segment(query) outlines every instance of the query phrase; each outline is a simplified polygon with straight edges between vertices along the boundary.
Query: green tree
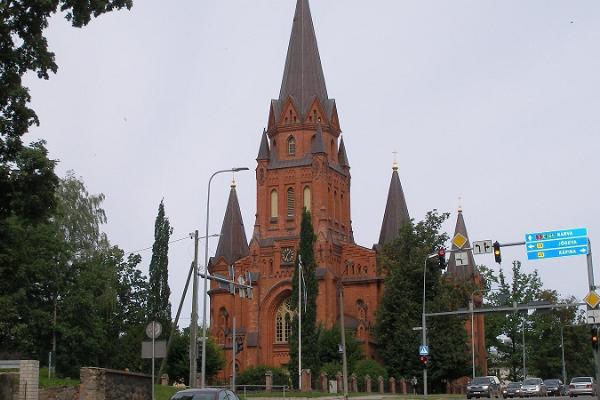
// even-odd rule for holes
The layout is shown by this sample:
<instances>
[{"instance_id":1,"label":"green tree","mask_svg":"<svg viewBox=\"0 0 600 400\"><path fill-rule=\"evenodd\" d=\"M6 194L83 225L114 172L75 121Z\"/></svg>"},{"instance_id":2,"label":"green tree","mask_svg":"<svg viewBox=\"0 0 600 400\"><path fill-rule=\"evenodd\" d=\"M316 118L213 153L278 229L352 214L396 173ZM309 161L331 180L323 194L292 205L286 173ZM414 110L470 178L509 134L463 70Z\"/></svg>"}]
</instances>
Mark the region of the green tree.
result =
<instances>
[{"instance_id":1,"label":"green tree","mask_svg":"<svg viewBox=\"0 0 600 400\"><path fill-rule=\"evenodd\" d=\"M447 213L442 214L432 211L427 214L424 220L415 224L411 221L401 228L397 239L385 245L377 263L386 275L385 288L377 314L375 334L379 344L378 350L384 361L388 372L394 376L409 376L418 375L421 371L416 351L421 342L421 335L411 329L416 326L421 326L423 285L423 268L428 256L433 253L448 240L448 236L440 231L442 223L449 217ZM463 376L468 365L468 352L464 322L457 317L428 318L428 340L433 354L431 372L433 386L440 386L442 379L449 379L454 375ZM428 310L445 310L459 303L464 296L464 289L458 285L445 283L442 273L435 262L427 263L426 284L426 302Z\"/></svg>"},{"instance_id":2,"label":"green tree","mask_svg":"<svg viewBox=\"0 0 600 400\"><path fill-rule=\"evenodd\" d=\"M319 333L316 323L316 301L318 294L318 284L316 274L316 264L314 254L314 245L316 238L312 224L310 212L304 208L302 214L298 257L301 258L304 278L303 285L306 289L306 307L302 303L302 310L297 310L297 302L292 300L292 307L296 312L293 322L289 341L290 351L290 358L289 369L294 385L298 387L298 356L299 329L298 312L302 312L302 368L320 371L319 358L318 339ZM296 266L292 280L292 299L298 299L299 279L299 263L297 258L295 265Z\"/></svg>"},{"instance_id":3,"label":"green tree","mask_svg":"<svg viewBox=\"0 0 600 400\"><path fill-rule=\"evenodd\" d=\"M335 373L342 371L342 355L338 350L338 345L341 345L341 338L339 325L335 324L331 329L321 329L318 340L319 356L319 363L322 369L328 363L328 368L332 368L332 363L339 366L332 376L330 371L327 371L330 377L335 375ZM356 339L353 334L346 331L345 334L348 371L353 371L354 365L363 358L363 354L360 343Z\"/></svg>"},{"instance_id":4,"label":"green tree","mask_svg":"<svg viewBox=\"0 0 600 400\"><path fill-rule=\"evenodd\" d=\"M169 298L171 293L168 282L168 252L170 235L173 231L168 218L165 214L164 203L161 199L155 223L155 231L154 235L155 239L152 250L152 256L149 268L149 287L148 310L148 319L155 320L162 324L164 332L169 332L171 324L171 304Z\"/></svg>"}]
</instances>

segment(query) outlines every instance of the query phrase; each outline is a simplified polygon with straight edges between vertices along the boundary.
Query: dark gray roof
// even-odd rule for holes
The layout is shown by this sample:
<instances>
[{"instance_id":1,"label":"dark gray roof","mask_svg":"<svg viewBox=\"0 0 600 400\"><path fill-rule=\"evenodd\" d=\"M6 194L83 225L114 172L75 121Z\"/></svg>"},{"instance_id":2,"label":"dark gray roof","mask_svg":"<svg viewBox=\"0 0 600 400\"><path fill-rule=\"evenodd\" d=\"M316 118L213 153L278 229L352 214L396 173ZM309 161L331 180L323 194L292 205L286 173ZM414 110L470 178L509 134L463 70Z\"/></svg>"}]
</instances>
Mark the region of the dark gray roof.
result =
<instances>
[{"instance_id":1,"label":"dark gray roof","mask_svg":"<svg viewBox=\"0 0 600 400\"><path fill-rule=\"evenodd\" d=\"M394 166L390 184L386 206L380 234L378 245L382 246L386 243L398 238L400 228L406 223L410 221L410 218L404 194L397 171L397 167Z\"/></svg>"},{"instance_id":2,"label":"dark gray roof","mask_svg":"<svg viewBox=\"0 0 600 400\"><path fill-rule=\"evenodd\" d=\"M312 140L311 145L311 149L313 154L322 153L326 153L323 141L323 137L321 125L319 123L316 130L316 134Z\"/></svg>"},{"instance_id":3,"label":"dark gray roof","mask_svg":"<svg viewBox=\"0 0 600 400\"><path fill-rule=\"evenodd\" d=\"M472 251L468 249L467 265L456 266L455 252L451 253L448 259L447 273L449 276L463 280L471 279L472 275L475 270L475 263ZM459 209L457 219L454 236L459 233L468 239L464 247L469 247L469 243L470 243L462 211L462 209ZM452 250L460 250L456 245L452 244Z\"/></svg>"},{"instance_id":4,"label":"dark gray roof","mask_svg":"<svg viewBox=\"0 0 600 400\"><path fill-rule=\"evenodd\" d=\"M256 160L268 160L270 154L268 140L266 130L263 130L263 132L259 149L258 155Z\"/></svg>"},{"instance_id":5,"label":"dark gray roof","mask_svg":"<svg viewBox=\"0 0 600 400\"><path fill-rule=\"evenodd\" d=\"M236 192L235 185L232 185L220 235L218 246L215 254L214 259L218 259L219 257L223 256L228 264L231 264L243 257L249 255L249 249L245 233L244 226Z\"/></svg>"},{"instance_id":6,"label":"dark gray roof","mask_svg":"<svg viewBox=\"0 0 600 400\"><path fill-rule=\"evenodd\" d=\"M338 157L339 165L343 167L350 167L347 156L343 138L341 138L338 153Z\"/></svg>"},{"instance_id":7,"label":"dark gray roof","mask_svg":"<svg viewBox=\"0 0 600 400\"><path fill-rule=\"evenodd\" d=\"M285 101L291 95L297 104L298 110L303 116L316 95L324 105L328 98L325 81L317 45L316 36L309 7L308 0L297 0L296 7L283 76L279 97L280 102Z\"/></svg>"}]
</instances>

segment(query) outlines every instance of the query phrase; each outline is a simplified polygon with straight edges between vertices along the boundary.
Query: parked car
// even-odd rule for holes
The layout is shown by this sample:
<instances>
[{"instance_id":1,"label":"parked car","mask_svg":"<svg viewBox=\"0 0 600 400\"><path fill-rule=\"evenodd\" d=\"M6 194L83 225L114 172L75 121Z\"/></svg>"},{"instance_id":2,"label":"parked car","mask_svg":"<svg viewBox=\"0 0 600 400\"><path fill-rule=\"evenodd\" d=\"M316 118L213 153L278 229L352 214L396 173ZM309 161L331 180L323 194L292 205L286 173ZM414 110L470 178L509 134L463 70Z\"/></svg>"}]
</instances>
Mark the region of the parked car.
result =
<instances>
[{"instance_id":1,"label":"parked car","mask_svg":"<svg viewBox=\"0 0 600 400\"><path fill-rule=\"evenodd\" d=\"M597 385L593 377L573 377L569 385L569 397L575 397L579 395L589 395L596 396L597 392Z\"/></svg>"},{"instance_id":2,"label":"parked car","mask_svg":"<svg viewBox=\"0 0 600 400\"><path fill-rule=\"evenodd\" d=\"M218 388L205 388L203 389L188 389L179 391L172 396L170 400L240 400L232 391L226 389Z\"/></svg>"},{"instance_id":3,"label":"parked car","mask_svg":"<svg viewBox=\"0 0 600 400\"><path fill-rule=\"evenodd\" d=\"M522 397L521 390L522 386L522 382L509 382L505 387L503 391L503 397L505 398L509 398Z\"/></svg>"},{"instance_id":4,"label":"parked car","mask_svg":"<svg viewBox=\"0 0 600 400\"><path fill-rule=\"evenodd\" d=\"M473 397L479 398L480 397L486 397L490 398L493 396L500 397L500 383L497 377L483 376L485 377L475 377L467 386L467 391L466 393L467 399L471 399Z\"/></svg>"},{"instance_id":5,"label":"parked car","mask_svg":"<svg viewBox=\"0 0 600 400\"><path fill-rule=\"evenodd\" d=\"M546 386L548 395L557 396L561 396L565 395L565 386L561 380L559 379L548 379L544 380L544 382L545 387Z\"/></svg>"},{"instance_id":6,"label":"parked car","mask_svg":"<svg viewBox=\"0 0 600 400\"><path fill-rule=\"evenodd\" d=\"M528 378L523 381L522 388L522 396L524 397L533 396L538 397L542 397L547 395L547 389L542 379L538 378Z\"/></svg>"}]
</instances>

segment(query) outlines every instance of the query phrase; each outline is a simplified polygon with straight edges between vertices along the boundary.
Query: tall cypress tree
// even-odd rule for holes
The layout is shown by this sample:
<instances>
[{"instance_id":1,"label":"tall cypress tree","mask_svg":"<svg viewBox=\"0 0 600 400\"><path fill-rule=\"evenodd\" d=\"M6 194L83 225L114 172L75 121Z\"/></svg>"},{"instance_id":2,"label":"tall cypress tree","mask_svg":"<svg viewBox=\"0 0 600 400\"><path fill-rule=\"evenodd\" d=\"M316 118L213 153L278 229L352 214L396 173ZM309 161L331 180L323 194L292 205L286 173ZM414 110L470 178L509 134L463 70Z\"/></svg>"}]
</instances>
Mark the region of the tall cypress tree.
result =
<instances>
[{"instance_id":1,"label":"tall cypress tree","mask_svg":"<svg viewBox=\"0 0 600 400\"><path fill-rule=\"evenodd\" d=\"M152 256L149 269L149 287L148 310L148 319L160 322L163 327L163 332L168 332L170 328L171 320L170 288L168 282L168 247L170 236L173 230L168 219L165 215L164 204L162 199L158 211L155 223L155 239L152 250Z\"/></svg>"},{"instance_id":2,"label":"tall cypress tree","mask_svg":"<svg viewBox=\"0 0 600 400\"><path fill-rule=\"evenodd\" d=\"M313 377L319 373L318 331L316 321L316 302L318 294L318 286L316 274L316 264L314 254L314 244L316 240L311 220L311 213L304 208L302 215L299 248L298 254L302 260L304 280L302 285L306 284L306 311L303 303L300 310L298 310L299 268L298 258L296 262L292 283L292 307L296 311L289 342L290 348L290 360L289 369L295 386L298 387L298 330L298 311L302 312L302 368L311 370Z\"/></svg>"}]
</instances>

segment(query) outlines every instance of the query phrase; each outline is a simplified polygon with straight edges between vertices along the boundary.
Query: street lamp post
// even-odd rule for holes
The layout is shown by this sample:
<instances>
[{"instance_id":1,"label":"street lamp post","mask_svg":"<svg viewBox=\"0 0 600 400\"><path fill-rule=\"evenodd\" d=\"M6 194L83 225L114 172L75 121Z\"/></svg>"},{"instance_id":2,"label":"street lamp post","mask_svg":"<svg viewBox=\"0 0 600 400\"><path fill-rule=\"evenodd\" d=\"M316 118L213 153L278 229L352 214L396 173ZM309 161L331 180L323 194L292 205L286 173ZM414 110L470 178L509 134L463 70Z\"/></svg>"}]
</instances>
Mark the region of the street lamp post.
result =
<instances>
[{"instance_id":1,"label":"street lamp post","mask_svg":"<svg viewBox=\"0 0 600 400\"><path fill-rule=\"evenodd\" d=\"M204 303L203 308L203 318L202 323L203 327L202 344L201 379L201 388L205 388L206 374L206 325L207 303L207 291L208 269L208 239L205 242L205 261L204 265L205 271L204 275L203 294ZM218 174L229 172L238 172L250 169L246 167L236 167L224 170L220 170L213 173L209 179L208 184L206 214L206 235L208 238L209 220L210 189L212 179ZM197 326L197 312L194 319L192 322L193 326ZM191 336L192 343L196 343L197 339L195 334ZM192 363L195 377L196 363ZM195 274L194 279L196 282L197 278L197 274ZM191 382L190 387L195 387L195 381L193 386ZM197 285L193 286L197 289Z\"/></svg>"},{"instance_id":2,"label":"street lamp post","mask_svg":"<svg viewBox=\"0 0 600 400\"><path fill-rule=\"evenodd\" d=\"M422 312L422 345L425 346L427 345L426 310L425 302L426 300L426 279L427 261L439 255L436 253L427 256L424 263L423 280L423 289ZM423 368L423 393L425 396L428 394L427 389L427 367Z\"/></svg>"}]
</instances>

